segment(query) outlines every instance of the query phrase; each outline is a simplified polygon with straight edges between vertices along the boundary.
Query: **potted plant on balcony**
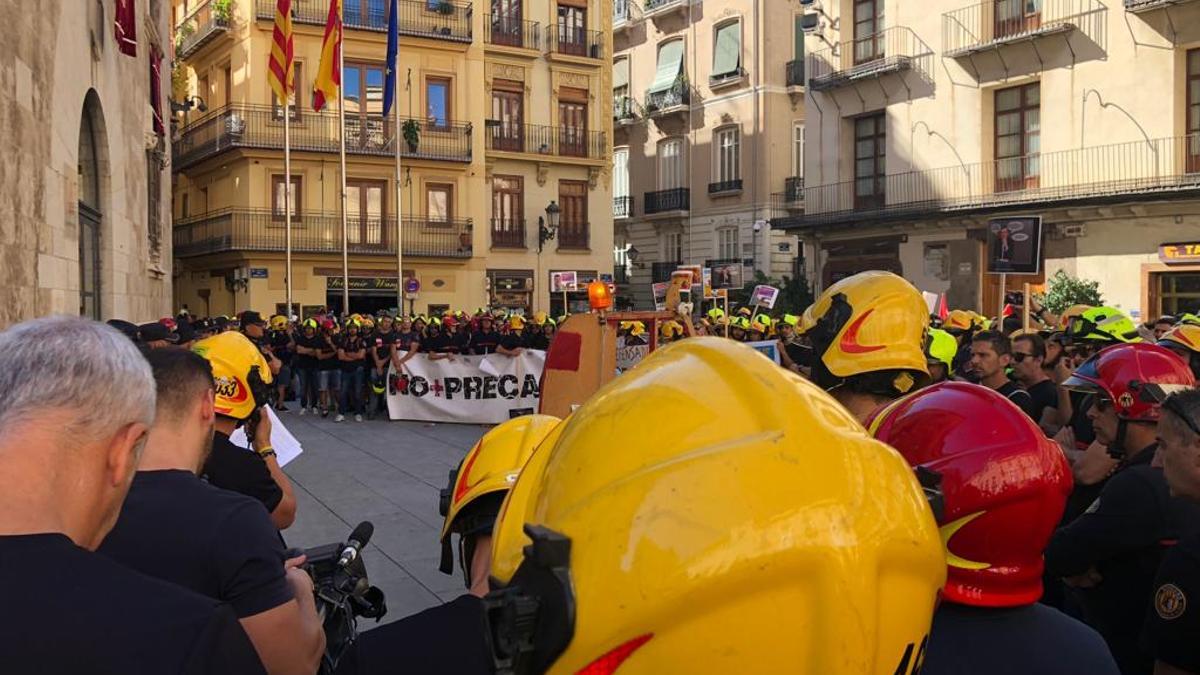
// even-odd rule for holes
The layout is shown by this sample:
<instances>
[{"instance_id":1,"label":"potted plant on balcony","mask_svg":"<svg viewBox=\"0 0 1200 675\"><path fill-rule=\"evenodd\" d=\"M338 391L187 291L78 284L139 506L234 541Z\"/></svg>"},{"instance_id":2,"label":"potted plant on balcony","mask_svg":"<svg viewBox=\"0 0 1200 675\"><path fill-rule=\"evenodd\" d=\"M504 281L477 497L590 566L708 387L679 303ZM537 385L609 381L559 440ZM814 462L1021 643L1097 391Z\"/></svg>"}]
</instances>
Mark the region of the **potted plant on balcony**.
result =
<instances>
[{"instance_id":1,"label":"potted plant on balcony","mask_svg":"<svg viewBox=\"0 0 1200 675\"><path fill-rule=\"evenodd\" d=\"M401 128L402 134L410 153L416 153L419 145L420 135L420 128L419 124L416 120L410 119L404 122Z\"/></svg>"},{"instance_id":2,"label":"potted plant on balcony","mask_svg":"<svg viewBox=\"0 0 1200 675\"><path fill-rule=\"evenodd\" d=\"M180 51L183 44L186 39L195 33L196 27L193 21L189 19L176 28L175 43L176 52Z\"/></svg>"},{"instance_id":3,"label":"potted plant on balcony","mask_svg":"<svg viewBox=\"0 0 1200 675\"><path fill-rule=\"evenodd\" d=\"M233 13L234 4L234 0L213 0L211 7L213 15L217 23L221 25L228 26Z\"/></svg>"}]
</instances>

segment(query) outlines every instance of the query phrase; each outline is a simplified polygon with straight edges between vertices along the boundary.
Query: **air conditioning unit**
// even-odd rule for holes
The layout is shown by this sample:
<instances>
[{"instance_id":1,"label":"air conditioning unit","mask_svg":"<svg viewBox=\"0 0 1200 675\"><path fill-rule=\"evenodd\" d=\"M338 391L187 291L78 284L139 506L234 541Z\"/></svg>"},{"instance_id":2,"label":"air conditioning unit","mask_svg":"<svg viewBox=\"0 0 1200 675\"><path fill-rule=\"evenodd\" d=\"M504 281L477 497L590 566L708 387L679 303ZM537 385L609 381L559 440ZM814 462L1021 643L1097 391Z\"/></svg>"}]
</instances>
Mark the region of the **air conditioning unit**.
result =
<instances>
[{"instance_id":1,"label":"air conditioning unit","mask_svg":"<svg viewBox=\"0 0 1200 675\"><path fill-rule=\"evenodd\" d=\"M820 17L818 13L806 13L801 18L800 24L803 31L807 33L815 32L819 29L820 25L819 21Z\"/></svg>"}]
</instances>

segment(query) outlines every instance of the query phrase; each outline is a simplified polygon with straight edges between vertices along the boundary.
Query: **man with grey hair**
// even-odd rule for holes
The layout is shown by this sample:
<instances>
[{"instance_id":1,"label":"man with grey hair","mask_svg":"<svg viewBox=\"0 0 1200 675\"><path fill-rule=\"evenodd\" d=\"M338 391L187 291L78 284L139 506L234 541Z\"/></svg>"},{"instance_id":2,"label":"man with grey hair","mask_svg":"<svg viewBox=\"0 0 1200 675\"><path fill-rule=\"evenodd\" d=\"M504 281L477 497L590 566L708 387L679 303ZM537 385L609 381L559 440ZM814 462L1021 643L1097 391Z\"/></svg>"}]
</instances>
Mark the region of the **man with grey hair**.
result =
<instances>
[{"instance_id":1,"label":"man with grey hair","mask_svg":"<svg viewBox=\"0 0 1200 675\"><path fill-rule=\"evenodd\" d=\"M0 590L10 611L0 621L0 663L6 673L257 673L263 670L252 645L229 607L174 585L141 575L93 552L116 521L137 466L140 452L155 415L155 387L149 365L130 341L114 328L81 318L53 317L31 320L0 332L0 511Z\"/></svg>"},{"instance_id":2,"label":"man with grey hair","mask_svg":"<svg viewBox=\"0 0 1200 675\"><path fill-rule=\"evenodd\" d=\"M1200 533L1192 532L1168 548L1162 560L1153 586L1154 592L1141 637L1142 648L1155 657L1155 675L1173 675L1200 672L1200 645L1195 638L1200 632L1200 610L1195 606L1200 599ZM1154 465L1161 466L1172 497L1200 503L1200 390L1190 389L1175 393L1165 399L1157 431L1158 449Z\"/></svg>"}]
</instances>

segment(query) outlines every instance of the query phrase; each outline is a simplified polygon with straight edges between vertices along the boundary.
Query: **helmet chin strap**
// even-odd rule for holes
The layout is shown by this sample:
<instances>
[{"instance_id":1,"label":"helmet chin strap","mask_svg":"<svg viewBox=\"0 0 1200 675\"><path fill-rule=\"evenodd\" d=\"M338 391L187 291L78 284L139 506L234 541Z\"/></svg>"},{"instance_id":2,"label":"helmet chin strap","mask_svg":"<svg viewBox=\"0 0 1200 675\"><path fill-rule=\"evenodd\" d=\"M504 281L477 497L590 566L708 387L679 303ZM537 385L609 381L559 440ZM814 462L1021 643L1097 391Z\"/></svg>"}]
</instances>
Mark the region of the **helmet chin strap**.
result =
<instances>
[{"instance_id":1,"label":"helmet chin strap","mask_svg":"<svg viewBox=\"0 0 1200 675\"><path fill-rule=\"evenodd\" d=\"M1115 459L1123 461L1127 455L1124 447L1127 433L1128 423L1126 420L1118 418L1117 431L1114 441L1107 449L1107 453Z\"/></svg>"}]
</instances>

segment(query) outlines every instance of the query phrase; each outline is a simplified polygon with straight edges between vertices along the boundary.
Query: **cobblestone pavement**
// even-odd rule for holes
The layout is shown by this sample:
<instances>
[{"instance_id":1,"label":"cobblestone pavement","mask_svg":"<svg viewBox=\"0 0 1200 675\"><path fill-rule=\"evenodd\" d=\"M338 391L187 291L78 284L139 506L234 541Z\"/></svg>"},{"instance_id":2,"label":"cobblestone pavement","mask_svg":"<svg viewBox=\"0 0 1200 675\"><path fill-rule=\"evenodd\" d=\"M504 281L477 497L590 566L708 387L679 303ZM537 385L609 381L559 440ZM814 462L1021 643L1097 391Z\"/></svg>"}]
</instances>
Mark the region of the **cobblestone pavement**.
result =
<instances>
[{"instance_id":1,"label":"cobblestone pavement","mask_svg":"<svg viewBox=\"0 0 1200 675\"><path fill-rule=\"evenodd\" d=\"M285 468L297 491L298 513L295 524L284 533L288 546L304 548L343 540L358 522L369 519L374 525L374 535L364 556L371 582L385 591L389 611L384 623L454 598L466 591L460 574L444 575L437 569L440 553L438 538L443 518L438 513L438 491L445 486L448 473L486 430L487 426L380 421L334 423L331 417L299 416L293 403L291 412L279 414L284 423L303 445L303 454Z\"/></svg>"}]
</instances>

